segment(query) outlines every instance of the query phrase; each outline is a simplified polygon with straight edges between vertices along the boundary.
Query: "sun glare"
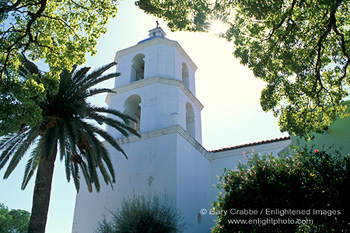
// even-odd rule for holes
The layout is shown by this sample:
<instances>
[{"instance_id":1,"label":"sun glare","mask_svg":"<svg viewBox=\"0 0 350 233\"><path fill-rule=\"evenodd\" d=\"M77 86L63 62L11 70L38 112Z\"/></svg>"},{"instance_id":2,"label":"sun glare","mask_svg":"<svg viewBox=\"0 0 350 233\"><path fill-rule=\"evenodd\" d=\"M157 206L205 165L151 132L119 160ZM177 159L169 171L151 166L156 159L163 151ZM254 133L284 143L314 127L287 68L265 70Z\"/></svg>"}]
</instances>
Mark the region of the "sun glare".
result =
<instances>
[{"instance_id":1,"label":"sun glare","mask_svg":"<svg viewBox=\"0 0 350 233\"><path fill-rule=\"evenodd\" d=\"M215 20L211 21L210 25L210 29L209 31L210 33L215 35L218 36L221 34L225 33L228 29L228 25L223 22L220 20Z\"/></svg>"}]
</instances>

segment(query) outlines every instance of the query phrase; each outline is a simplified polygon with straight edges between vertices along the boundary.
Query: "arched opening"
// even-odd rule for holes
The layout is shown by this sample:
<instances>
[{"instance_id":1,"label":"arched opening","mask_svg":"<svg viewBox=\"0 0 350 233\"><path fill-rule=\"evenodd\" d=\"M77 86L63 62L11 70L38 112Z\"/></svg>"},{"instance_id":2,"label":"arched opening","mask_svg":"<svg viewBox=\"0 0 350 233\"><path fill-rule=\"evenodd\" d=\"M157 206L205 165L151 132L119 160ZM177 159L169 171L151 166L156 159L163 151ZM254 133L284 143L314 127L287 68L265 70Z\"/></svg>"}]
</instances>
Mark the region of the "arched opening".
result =
<instances>
[{"instance_id":1,"label":"arched opening","mask_svg":"<svg viewBox=\"0 0 350 233\"><path fill-rule=\"evenodd\" d=\"M194 112L193 108L190 103L187 103L186 106L186 130L188 134L194 138L195 136L195 121Z\"/></svg>"},{"instance_id":2,"label":"arched opening","mask_svg":"<svg viewBox=\"0 0 350 233\"><path fill-rule=\"evenodd\" d=\"M131 80L129 81L133 82L138 81L144 79L145 62L144 60L145 56L143 54L139 54L135 56L132 61L131 74Z\"/></svg>"},{"instance_id":3,"label":"arched opening","mask_svg":"<svg viewBox=\"0 0 350 233\"><path fill-rule=\"evenodd\" d=\"M131 95L133 96L128 97L124 104L124 109L125 107L124 113L128 115L133 118L136 122L131 121L129 122L129 126L133 128L137 131L139 132L140 130L141 109L140 102L141 104L141 100L140 96L136 95Z\"/></svg>"},{"instance_id":4,"label":"arched opening","mask_svg":"<svg viewBox=\"0 0 350 233\"><path fill-rule=\"evenodd\" d=\"M182 81L187 88L189 88L189 73L187 65L183 62L182 65Z\"/></svg>"}]
</instances>

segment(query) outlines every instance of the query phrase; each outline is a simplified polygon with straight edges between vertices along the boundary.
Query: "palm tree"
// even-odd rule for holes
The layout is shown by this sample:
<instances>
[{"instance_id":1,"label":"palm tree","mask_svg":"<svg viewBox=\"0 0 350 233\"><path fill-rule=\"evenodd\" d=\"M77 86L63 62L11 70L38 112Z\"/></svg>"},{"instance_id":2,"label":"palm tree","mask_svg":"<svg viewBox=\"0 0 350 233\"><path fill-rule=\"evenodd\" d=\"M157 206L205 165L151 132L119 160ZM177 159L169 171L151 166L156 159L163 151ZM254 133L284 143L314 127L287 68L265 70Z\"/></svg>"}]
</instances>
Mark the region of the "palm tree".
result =
<instances>
[{"instance_id":1,"label":"palm tree","mask_svg":"<svg viewBox=\"0 0 350 233\"><path fill-rule=\"evenodd\" d=\"M115 180L115 173L107 150L98 137L101 137L116 149L126 155L122 149L110 134L93 124L93 120L100 124L104 123L118 130L126 137L130 134L139 135L134 129L128 126L129 121L134 119L113 109L93 106L87 102L85 98L98 94L112 91L106 88L98 89L92 89L93 86L106 80L119 76L120 73L102 74L116 64L111 63L88 74L89 68L85 67L77 70L75 65L71 72L64 70L60 75L59 90L47 89L47 99L37 101L42 110L42 121L33 127L23 126L19 132L4 137L0 143L0 170L9 162L4 175L5 180L16 167L27 151L32 150L25 169L22 187L24 189L33 175L36 169L37 171L33 196L33 204L28 233L45 232L54 167L58 150L60 155L60 161L64 160L67 180L73 180L78 192L80 185L79 179L82 174L91 193L94 185L99 192L100 186L97 170L101 173L105 183L111 185ZM42 79L49 74L40 72L36 65L28 61L20 70L22 78L27 78L33 76Z\"/></svg>"}]
</instances>

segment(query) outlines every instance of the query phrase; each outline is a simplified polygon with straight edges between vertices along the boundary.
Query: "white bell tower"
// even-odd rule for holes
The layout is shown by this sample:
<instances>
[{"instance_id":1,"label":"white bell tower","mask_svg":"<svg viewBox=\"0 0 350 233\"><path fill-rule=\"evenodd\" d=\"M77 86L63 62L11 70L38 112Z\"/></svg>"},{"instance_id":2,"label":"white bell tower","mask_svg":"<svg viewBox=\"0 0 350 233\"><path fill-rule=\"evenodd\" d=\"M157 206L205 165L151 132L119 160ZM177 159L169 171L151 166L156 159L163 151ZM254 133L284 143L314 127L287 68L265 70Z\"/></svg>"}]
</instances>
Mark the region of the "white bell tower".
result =
<instances>
[{"instance_id":1,"label":"white bell tower","mask_svg":"<svg viewBox=\"0 0 350 233\"><path fill-rule=\"evenodd\" d=\"M202 105L195 96L195 72L198 68L183 49L178 42L165 38L165 34L161 27L157 27L149 31L149 38L141 41L136 45L117 52L115 59L117 66L117 72L121 72L121 76L116 78L115 83L115 94L109 94L106 101L110 108L118 109L138 120L134 127L141 133L151 132L157 130L177 125L181 127L200 144L202 139L201 130L201 113ZM120 132L110 132L117 138L121 137Z\"/></svg>"},{"instance_id":2,"label":"white bell tower","mask_svg":"<svg viewBox=\"0 0 350 233\"><path fill-rule=\"evenodd\" d=\"M185 232L209 232L213 224L210 217L203 218L199 211L204 208L210 209L212 192L211 177L211 161L206 150L201 145L202 138L201 127L201 111L203 106L195 96L195 74L197 67L178 42L166 38L163 30L159 26L149 31L149 38L141 41L136 45L117 52L115 58L117 65L117 71L122 74L116 78L114 88L115 93L109 93L106 100L109 107L127 114L138 121L132 125L141 135L141 139L135 136L126 138L111 128L106 128L116 139L128 156L128 160L119 152L110 147L109 151L116 175L116 183L113 190L108 186L101 187L101 193L88 193L87 189L81 189L77 196L72 233L92 233L103 216L118 209L122 200L134 192L151 195L156 192L161 194L165 192L174 207L178 209L189 226ZM101 186L103 182L101 178Z\"/></svg>"}]
</instances>

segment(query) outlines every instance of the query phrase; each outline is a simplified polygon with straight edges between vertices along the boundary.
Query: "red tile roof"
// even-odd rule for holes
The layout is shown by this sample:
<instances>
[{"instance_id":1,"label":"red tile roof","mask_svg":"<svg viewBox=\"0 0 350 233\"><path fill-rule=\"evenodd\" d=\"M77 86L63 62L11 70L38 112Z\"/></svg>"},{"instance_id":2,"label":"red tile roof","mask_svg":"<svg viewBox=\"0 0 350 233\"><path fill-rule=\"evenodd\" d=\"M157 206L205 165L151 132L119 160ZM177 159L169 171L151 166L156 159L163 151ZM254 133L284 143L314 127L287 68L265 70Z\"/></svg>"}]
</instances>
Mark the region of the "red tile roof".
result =
<instances>
[{"instance_id":1,"label":"red tile roof","mask_svg":"<svg viewBox=\"0 0 350 233\"><path fill-rule=\"evenodd\" d=\"M270 143L281 141L288 140L290 139L290 136L285 136L287 137L283 137L274 139L267 140L256 142L250 143L229 147L218 149L212 150L208 152L218 152L230 150L235 149L242 148L250 146L265 144Z\"/></svg>"}]
</instances>

